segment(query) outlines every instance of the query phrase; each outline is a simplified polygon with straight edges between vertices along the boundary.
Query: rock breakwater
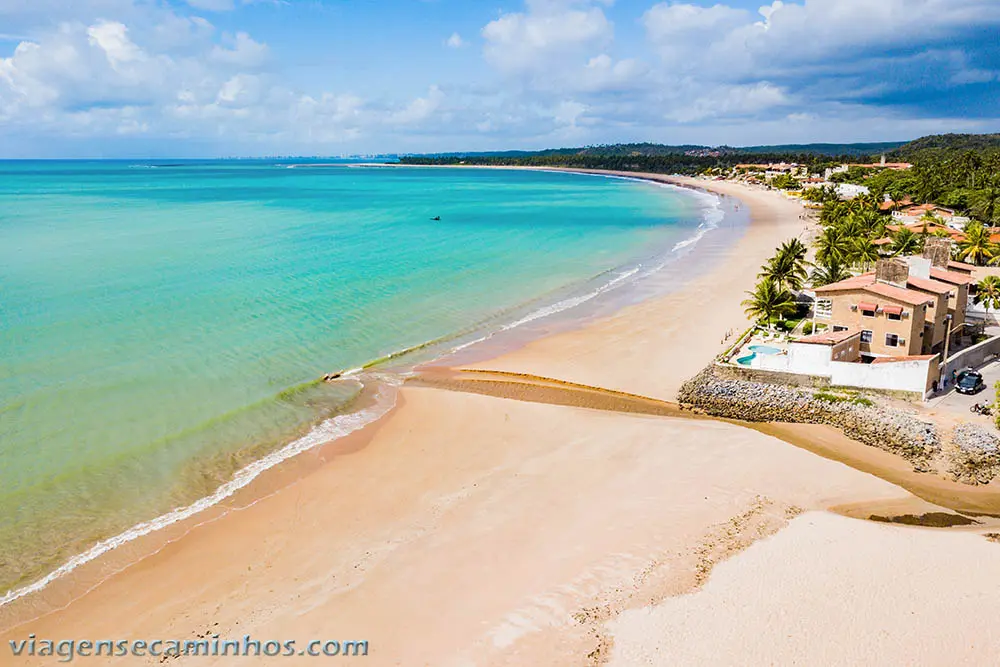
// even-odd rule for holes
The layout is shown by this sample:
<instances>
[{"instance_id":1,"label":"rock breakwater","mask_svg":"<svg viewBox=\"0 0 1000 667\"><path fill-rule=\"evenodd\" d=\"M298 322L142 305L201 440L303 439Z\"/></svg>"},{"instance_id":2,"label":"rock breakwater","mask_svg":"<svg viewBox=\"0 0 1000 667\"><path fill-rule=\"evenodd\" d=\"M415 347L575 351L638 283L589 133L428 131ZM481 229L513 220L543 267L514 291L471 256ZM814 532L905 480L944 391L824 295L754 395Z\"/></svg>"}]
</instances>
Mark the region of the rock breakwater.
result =
<instances>
[{"instance_id":1,"label":"rock breakwater","mask_svg":"<svg viewBox=\"0 0 1000 667\"><path fill-rule=\"evenodd\" d=\"M713 365L686 382L679 393L680 402L714 416L753 422L778 422L823 424L840 428L847 436L864 444L897 454L912 464L915 470L929 472L935 469L933 459L941 453L941 442L935 425L905 411L878 405L858 394L819 390L722 377L717 374Z\"/></svg>"},{"instance_id":2,"label":"rock breakwater","mask_svg":"<svg viewBox=\"0 0 1000 667\"><path fill-rule=\"evenodd\" d=\"M987 484L1000 472L1000 438L988 428L976 424L960 423L954 429L952 435L953 447L948 451L949 466L948 470L956 480L969 484Z\"/></svg>"}]
</instances>

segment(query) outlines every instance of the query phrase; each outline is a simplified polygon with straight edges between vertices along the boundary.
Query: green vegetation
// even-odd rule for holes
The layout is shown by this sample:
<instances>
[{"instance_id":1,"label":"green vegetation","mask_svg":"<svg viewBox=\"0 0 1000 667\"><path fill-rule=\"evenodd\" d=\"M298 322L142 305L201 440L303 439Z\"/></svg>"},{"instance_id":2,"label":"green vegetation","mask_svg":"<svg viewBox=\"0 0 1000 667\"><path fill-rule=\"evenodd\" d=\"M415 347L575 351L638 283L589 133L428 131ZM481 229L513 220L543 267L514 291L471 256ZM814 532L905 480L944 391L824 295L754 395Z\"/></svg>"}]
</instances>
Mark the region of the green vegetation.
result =
<instances>
[{"instance_id":1,"label":"green vegetation","mask_svg":"<svg viewBox=\"0 0 1000 667\"><path fill-rule=\"evenodd\" d=\"M800 312L800 305L796 302L793 292L801 289L807 277L806 246L796 237L783 243L763 266L759 275L760 280L753 291L748 291L749 298L742 302L745 312L770 330L774 324L776 319L780 322ZM787 324L780 324L787 332ZM802 320L800 316L795 325Z\"/></svg>"},{"instance_id":2,"label":"green vegetation","mask_svg":"<svg viewBox=\"0 0 1000 667\"><path fill-rule=\"evenodd\" d=\"M831 391L819 391L814 394L815 398L832 403L841 403L846 402L861 406L871 407L875 404L871 400L854 392L834 393Z\"/></svg>"},{"instance_id":3,"label":"green vegetation","mask_svg":"<svg viewBox=\"0 0 1000 667\"><path fill-rule=\"evenodd\" d=\"M945 135L926 137L905 145L892 152L889 157L910 162L914 165L912 169L900 171L851 168L845 173L833 175L835 181L866 185L879 200L887 195L894 201L902 201L906 196L916 203L933 203L956 210L988 225L1000 224L1000 134L992 135Z\"/></svg>"},{"instance_id":4,"label":"green vegetation","mask_svg":"<svg viewBox=\"0 0 1000 667\"><path fill-rule=\"evenodd\" d=\"M768 183L774 188L786 190L798 190L802 189L801 183L790 174L781 174L771 179Z\"/></svg>"},{"instance_id":5,"label":"green vegetation","mask_svg":"<svg viewBox=\"0 0 1000 667\"><path fill-rule=\"evenodd\" d=\"M990 229L977 222L972 222L964 229L965 239L958 243L957 257L963 261L978 265L993 263L1000 258L1000 246L992 242Z\"/></svg>"},{"instance_id":6,"label":"green vegetation","mask_svg":"<svg viewBox=\"0 0 1000 667\"><path fill-rule=\"evenodd\" d=\"M528 166L602 169L664 173L724 175L738 164L749 162L760 163L794 163L807 166L816 173L827 167L857 160L861 156L879 155L888 150L901 148L900 142L868 144L826 144L746 147L742 148L697 146L693 145L672 146L648 143L621 144L553 149L541 151L514 151L491 153L457 153L400 157L400 163L419 165L460 164L498 166Z\"/></svg>"},{"instance_id":7,"label":"green vegetation","mask_svg":"<svg viewBox=\"0 0 1000 667\"><path fill-rule=\"evenodd\" d=\"M995 276L991 275L985 277L976 284L977 291L973 298L973 302L978 305L981 304L990 309L1000 309L1000 276Z\"/></svg>"},{"instance_id":8,"label":"green vegetation","mask_svg":"<svg viewBox=\"0 0 1000 667\"><path fill-rule=\"evenodd\" d=\"M993 417L994 423L997 428L1000 428L1000 410L996 409L996 407L1000 407L1000 381L995 382L995 399L993 404L994 408L993 413Z\"/></svg>"},{"instance_id":9,"label":"green vegetation","mask_svg":"<svg viewBox=\"0 0 1000 667\"><path fill-rule=\"evenodd\" d=\"M749 298L742 302L745 312L762 324L766 323L767 328L771 330L771 323L776 318L790 315L797 310L797 305L791 292L779 286L773 279L763 279L758 283L753 291L748 291Z\"/></svg>"},{"instance_id":10,"label":"green vegetation","mask_svg":"<svg viewBox=\"0 0 1000 667\"><path fill-rule=\"evenodd\" d=\"M831 261L823 263L816 265L810 275L810 280L813 287L819 287L839 282L848 278L852 275L845 265L837 261Z\"/></svg>"},{"instance_id":11,"label":"green vegetation","mask_svg":"<svg viewBox=\"0 0 1000 667\"><path fill-rule=\"evenodd\" d=\"M771 280L776 283L779 288L794 291L801 290L807 277L805 257L807 252L806 246L798 239L794 238L786 242L779 247L774 256L763 266L761 271L758 275L759 278Z\"/></svg>"},{"instance_id":12,"label":"green vegetation","mask_svg":"<svg viewBox=\"0 0 1000 667\"><path fill-rule=\"evenodd\" d=\"M891 158L912 161L931 158L945 158L966 153L970 151L986 154L1000 152L1000 134L946 134L929 136L907 143L888 154Z\"/></svg>"}]
</instances>

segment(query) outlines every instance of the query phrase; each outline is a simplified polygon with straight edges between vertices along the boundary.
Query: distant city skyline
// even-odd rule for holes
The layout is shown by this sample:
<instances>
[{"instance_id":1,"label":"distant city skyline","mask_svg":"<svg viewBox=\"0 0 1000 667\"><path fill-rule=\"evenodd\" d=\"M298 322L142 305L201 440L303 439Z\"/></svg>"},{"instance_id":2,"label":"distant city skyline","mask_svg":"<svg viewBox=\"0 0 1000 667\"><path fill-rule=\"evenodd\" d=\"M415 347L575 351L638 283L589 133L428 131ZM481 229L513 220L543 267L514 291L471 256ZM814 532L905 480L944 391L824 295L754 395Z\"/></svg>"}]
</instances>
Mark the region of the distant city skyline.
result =
<instances>
[{"instance_id":1,"label":"distant city skyline","mask_svg":"<svg viewBox=\"0 0 1000 667\"><path fill-rule=\"evenodd\" d=\"M990 0L780 0L763 6L760 0L657 2L653 0L379 0L0 0L0 158L334 155L522 150L641 141L712 146L902 141L940 132L1000 132L1000 46L995 39L1000 23L1000 3Z\"/></svg>"}]
</instances>

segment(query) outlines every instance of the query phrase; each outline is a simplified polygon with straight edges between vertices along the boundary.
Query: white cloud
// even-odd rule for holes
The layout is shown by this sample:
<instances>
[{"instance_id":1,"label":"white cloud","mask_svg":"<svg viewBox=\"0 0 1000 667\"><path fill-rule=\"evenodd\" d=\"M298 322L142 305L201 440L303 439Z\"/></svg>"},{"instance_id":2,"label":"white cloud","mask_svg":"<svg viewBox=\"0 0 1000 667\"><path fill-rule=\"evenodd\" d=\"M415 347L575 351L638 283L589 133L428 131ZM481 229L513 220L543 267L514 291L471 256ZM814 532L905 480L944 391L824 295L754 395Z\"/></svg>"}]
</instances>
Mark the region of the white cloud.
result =
<instances>
[{"instance_id":1,"label":"white cloud","mask_svg":"<svg viewBox=\"0 0 1000 667\"><path fill-rule=\"evenodd\" d=\"M667 118L679 122L686 123L719 117L741 117L752 116L766 110L789 104L790 100L785 91L767 82L759 82L754 84L717 87L688 104L678 105L667 114Z\"/></svg>"},{"instance_id":2,"label":"white cloud","mask_svg":"<svg viewBox=\"0 0 1000 667\"><path fill-rule=\"evenodd\" d=\"M474 85L449 84L446 68L409 83L424 90L404 99L349 71L307 81L298 90L283 82L305 78L279 59L289 51L271 53L266 43L269 32L245 31L239 11L222 18L230 34L218 31L202 12L234 10L255 0L0 0L2 32L28 36L15 48L0 42L0 145L28 145L23 136L45 137L50 146L67 137L131 137L137 140L212 142L240 151L319 152L343 142L355 142L358 149L425 149L474 148L477 141L493 141L485 148L635 140L738 142L740 134L762 144L822 131L833 141L871 127L875 139L935 128L976 129L978 120L939 119L960 114L950 111L917 121L924 108L880 103L907 86L926 95L968 87L981 98L999 80L1000 62L989 48L969 46L1000 24L1000 1L983 0L762 0L759 11L741 9L734 0L645 1L645 7L605 0L527 0L519 7L482 20L482 58L493 74L476 73ZM646 38L616 44L614 19L621 27L637 21ZM442 48L468 48L470 41L457 32L442 41ZM328 80L349 81L339 91L325 88ZM471 50L460 61L471 68ZM947 109L967 110L957 101Z\"/></svg>"},{"instance_id":3,"label":"white cloud","mask_svg":"<svg viewBox=\"0 0 1000 667\"><path fill-rule=\"evenodd\" d=\"M583 70L581 76L576 80L581 90L593 92L624 90L630 89L643 77L648 73L648 68L642 63L635 59L626 59L615 62L608 54L601 54L590 59Z\"/></svg>"},{"instance_id":4,"label":"white cloud","mask_svg":"<svg viewBox=\"0 0 1000 667\"><path fill-rule=\"evenodd\" d=\"M801 3L776 0L755 14L722 4L706 7L680 2L662 2L649 10L643 20L649 40L658 48L669 66L732 80L755 75L765 77L790 71L797 72L810 65L857 61L867 54L882 54L901 45L919 46L925 40L940 39L952 33L960 37L962 30L1000 24L1000 3L989 0L805 0Z\"/></svg>"},{"instance_id":5,"label":"white cloud","mask_svg":"<svg viewBox=\"0 0 1000 667\"><path fill-rule=\"evenodd\" d=\"M88 28L87 33L91 44L97 46L103 50L112 68L119 70L123 65L144 59L144 53L129 39L126 26L117 22L102 21Z\"/></svg>"},{"instance_id":6,"label":"white cloud","mask_svg":"<svg viewBox=\"0 0 1000 667\"><path fill-rule=\"evenodd\" d=\"M266 60L268 52L267 45L253 40L246 32L239 32L233 37L227 35L224 39L229 43L230 49L216 44L211 53L212 60L242 67L256 67L260 65Z\"/></svg>"},{"instance_id":7,"label":"white cloud","mask_svg":"<svg viewBox=\"0 0 1000 667\"><path fill-rule=\"evenodd\" d=\"M390 114L389 121L393 124L414 124L422 122L431 117L440 107L445 97L443 92L436 86L431 86L426 96L414 99L408 106L401 110Z\"/></svg>"},{"instance_id":8,"label":"white cloud","mask_svg":"<svg viewBox=\"0 0 1000 667\"><path fill-rule=\"evenodd\" d=\"M588 49L604 44L612 38L613 28L601 8L588 2L573 2L569 0L532 0L527 3L527 12L504 14L484 27L481 32L485 40L484 55L488 61L502 71L510 73L530 72L561 65L566 59L581 58Z\"/></svg>"}]
</instances>

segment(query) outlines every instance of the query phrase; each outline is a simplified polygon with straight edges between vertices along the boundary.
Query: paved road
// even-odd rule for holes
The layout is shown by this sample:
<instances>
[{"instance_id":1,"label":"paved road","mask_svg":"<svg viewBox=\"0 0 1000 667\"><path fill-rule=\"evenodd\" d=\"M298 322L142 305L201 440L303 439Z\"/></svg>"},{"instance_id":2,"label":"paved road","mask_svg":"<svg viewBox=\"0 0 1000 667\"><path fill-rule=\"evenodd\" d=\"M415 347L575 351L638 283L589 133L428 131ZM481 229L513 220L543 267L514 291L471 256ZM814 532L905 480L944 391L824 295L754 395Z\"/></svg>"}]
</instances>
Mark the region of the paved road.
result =
<instances>
[{"instance_id":1,"label":"paved road","mask_svg":"<svg viewBox=\"0 0 1000 667\"><path fill-rule=\"evenodd\" d=\"M995 383L1000 380L1000 361L996 361L978 369L982 374L986 388L975 395L966 395L955 392L949 382L948 392L932 399L927 403L930 408L946 410L964 414L966 416L970 415L969 408L975 403L989 402L991 404L995 403L996 392L994 388Z\"/></svg>"}]
</instances>

